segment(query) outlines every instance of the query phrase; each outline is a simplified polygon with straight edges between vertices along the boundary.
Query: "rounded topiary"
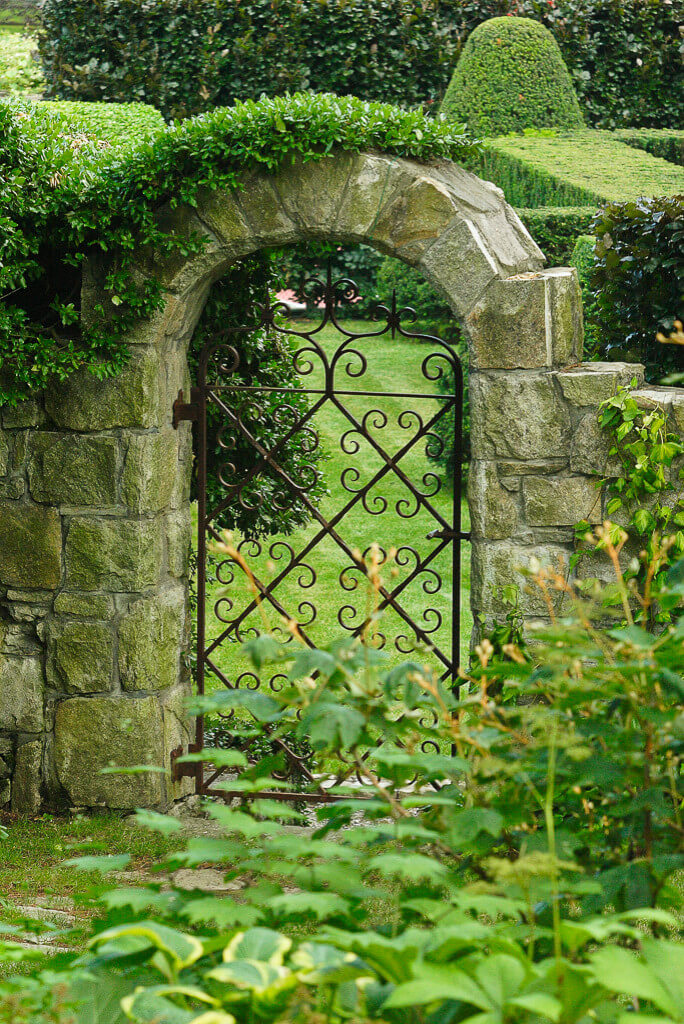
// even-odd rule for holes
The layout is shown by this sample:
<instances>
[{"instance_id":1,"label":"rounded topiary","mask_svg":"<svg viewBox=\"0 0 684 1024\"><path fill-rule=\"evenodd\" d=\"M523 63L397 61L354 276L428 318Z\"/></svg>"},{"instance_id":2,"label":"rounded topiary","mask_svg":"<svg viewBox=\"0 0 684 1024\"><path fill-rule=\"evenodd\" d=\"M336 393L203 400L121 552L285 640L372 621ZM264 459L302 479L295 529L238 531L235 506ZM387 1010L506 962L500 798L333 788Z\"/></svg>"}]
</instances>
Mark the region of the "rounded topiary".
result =
<instances>
[{"instance_id":1,"label":"rounded topiary","mask_svg":"<svg viewBox=\"0 0 684 1024\"><path fill-rule=\"evenodd\" d=\"M481 23L468 37L442 104L441 111L450 120L465 121L473 133L486 136L500 135L532 128L582 128L583 122L579 105L569 74L555 39L545 27L531 19L512 17L497 17Z\"/></svg>"}]
</instances>

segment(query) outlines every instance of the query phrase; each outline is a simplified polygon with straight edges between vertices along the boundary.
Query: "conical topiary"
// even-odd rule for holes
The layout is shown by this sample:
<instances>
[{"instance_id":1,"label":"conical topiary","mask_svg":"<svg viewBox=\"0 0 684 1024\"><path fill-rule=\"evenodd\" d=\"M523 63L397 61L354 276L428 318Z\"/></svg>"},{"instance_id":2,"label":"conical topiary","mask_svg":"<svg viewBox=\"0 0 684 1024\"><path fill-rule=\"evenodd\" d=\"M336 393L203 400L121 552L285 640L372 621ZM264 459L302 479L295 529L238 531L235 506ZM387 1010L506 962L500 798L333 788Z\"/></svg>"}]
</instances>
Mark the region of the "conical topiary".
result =
<instances>
[{"instance_id":1,"label":"conical topiary","mask_svg":"<svg viewBox=\"0 0 684 1024\"><path fill-rule=\"evenodd\" d=\"M583 121L578 101L566 66L554 37L543 25L530 19L513 17L497 17L482 23L469 35L442 103L441 112L451 120L465 121L472 132L485 137L523 131L528 128L582 128Z\"/></svg>"}]
</instances>

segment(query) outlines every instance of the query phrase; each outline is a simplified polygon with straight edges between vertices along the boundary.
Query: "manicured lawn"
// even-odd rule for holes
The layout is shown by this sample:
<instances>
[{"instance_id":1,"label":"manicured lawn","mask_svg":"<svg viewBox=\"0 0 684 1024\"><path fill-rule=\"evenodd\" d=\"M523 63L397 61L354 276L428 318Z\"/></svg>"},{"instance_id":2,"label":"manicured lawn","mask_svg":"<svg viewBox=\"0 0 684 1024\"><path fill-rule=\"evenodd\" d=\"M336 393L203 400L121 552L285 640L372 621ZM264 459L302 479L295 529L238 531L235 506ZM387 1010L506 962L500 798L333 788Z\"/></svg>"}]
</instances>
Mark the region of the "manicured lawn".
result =
<instances>
[{"instance_id":1,"label":"manicured lawn","mask_svg":"<svg viewBox=\"0 0 684 1024\"><path fill-rule=\"evenodd\" d=\"M425 538L439 525L423 507L413 515L417 505L403 481L391 472L369 491L366 510L359 501L336 527L350 548L363 551L375 542L384 549L397 548L399 558L381 569L384 582L392 589L408 577L416 562L409 548L426 555L437 542ZM316 613L306 632L316 644L324 644L346 633L337 616L348 626L357 626L365 617L369 599L368 588L355 571L344 577L350 587L355 579L359 585L346 591L340 584L340 574L352 563L334 540L326 536L306 560L317 575L314 583L308 570L293 573L278 585L275 595L290 617L305 624ZM321 502L321 512L329 519L354 497L343 484L358 489L384 464L369 442L352 433L341 443L352 424L329 402L316 414L315 423L326 458L322 466L328 494ZM366 342L363 351L368 357L368 371L358 380L341 375L345 389L437 394L436 386L422 375L421 363L430 350L418 343L388 337ZM436 574L425 572L415 579L399 597L402 607L445 652L449 651L452 608L452 574L449 547L430 564ZM417 420L406 412L414 409L426 421L440 408L437 398L373 397L348 396L342 399L357 420L379 408L388 420L372 415L371 434L391 457L417 432ZM439 467L425 455L425 439L403 456L399 465L412 482L427 494L440 487L430 501L437 512L450 522L454 491ZM243 552L254 574L265 583L275 578L289 558L282 540L299 553L318 531L318 524L311 524L285 537L268 538L261 546L243 545ZM240 571L229 590L215 583L210 590L208 636L215 639L225 627L214 613L216 604L224 595L235 602L232 616L251 599L247 578ZM416 638L396 611L387 611L377 625L395 662L404 659ZM462 580L461 659L467 658L472 621L469 604L470 549L464 542L462 552ZM236 642L227 639L216 653L216 665L232 680L249 667ZM280 629L282 622L279 613L265 602L245 620L245 627ZM328 355L334 351L342 339L332 327L319 336ZM320 387L322 373L307 377L307 386ZM463 500L463 529L468 530L468 508ZM351 328L356 331L364 329L358 321ZM218 605L218 613L225 613L226 605ZM430 654L426 660L437 665Z\"/></svg>"}]
</instances>

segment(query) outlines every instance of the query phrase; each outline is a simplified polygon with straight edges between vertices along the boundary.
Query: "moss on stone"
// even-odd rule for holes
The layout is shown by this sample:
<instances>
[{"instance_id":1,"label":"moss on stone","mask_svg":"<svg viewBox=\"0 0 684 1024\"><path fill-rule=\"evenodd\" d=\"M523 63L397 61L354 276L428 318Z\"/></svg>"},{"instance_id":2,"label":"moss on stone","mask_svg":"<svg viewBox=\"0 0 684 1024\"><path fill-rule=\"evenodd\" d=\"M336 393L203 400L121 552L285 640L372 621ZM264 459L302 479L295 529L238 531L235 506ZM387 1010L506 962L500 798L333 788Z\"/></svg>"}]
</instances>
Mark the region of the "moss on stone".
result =
<instances>
[{"instance_id":1,"label":"moss on stone","mask_svg":"<svg viewBox=\"0 0 684 1024\"><path fill-rule=\"evenodd\" d=\"M442 103L441 111L449 120L465 122L473 133L489 136L518 132L525 129L550 127L579 128L583 126L583 119L569 73L553 35L538 22L526 18L501 17L491 19L479 25L468 38Z\"/></svg>"}]
</instances>

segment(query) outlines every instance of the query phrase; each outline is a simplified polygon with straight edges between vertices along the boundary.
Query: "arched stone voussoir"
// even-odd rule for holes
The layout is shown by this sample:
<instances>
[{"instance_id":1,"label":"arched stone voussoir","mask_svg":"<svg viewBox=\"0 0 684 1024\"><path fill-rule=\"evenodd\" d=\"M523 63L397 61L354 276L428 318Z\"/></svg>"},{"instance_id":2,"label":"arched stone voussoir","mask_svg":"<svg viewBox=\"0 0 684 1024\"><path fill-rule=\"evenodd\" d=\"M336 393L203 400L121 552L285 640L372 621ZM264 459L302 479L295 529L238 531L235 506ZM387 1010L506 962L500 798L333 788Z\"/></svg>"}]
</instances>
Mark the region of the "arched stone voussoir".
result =
<instances>
[{"instance_id":1,"label":"arched stone voussoir","mask_svg":"<svg viewBox=\"0 0 684 1024\"><path fill-rule=\"evenodd\" d=\"M493 280L542 268L544 257L498 189L455 164L442 160L426 164L374 152L354 153L339 152L318 160L298 160L272 174L261 171L247 172L237 190L201 191L195 209L160 210L161 221L181 234L200 233L206 238L202 253L163 260L155 268L165 287L177 295L219 278L231 262L260 249L314 239L366 244L420 268L447 298L458 315L466 316Z\"/></svg>"}]
</instances>

